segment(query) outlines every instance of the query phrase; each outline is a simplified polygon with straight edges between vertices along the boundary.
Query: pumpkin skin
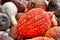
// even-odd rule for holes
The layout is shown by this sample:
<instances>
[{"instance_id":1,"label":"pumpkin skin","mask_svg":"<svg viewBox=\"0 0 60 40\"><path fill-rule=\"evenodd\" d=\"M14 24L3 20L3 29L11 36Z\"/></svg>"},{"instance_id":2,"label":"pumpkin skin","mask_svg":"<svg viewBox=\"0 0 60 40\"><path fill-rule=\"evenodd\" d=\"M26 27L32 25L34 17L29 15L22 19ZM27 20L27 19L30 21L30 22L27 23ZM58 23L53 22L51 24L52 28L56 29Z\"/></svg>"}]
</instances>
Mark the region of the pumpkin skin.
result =
<instances>
[{"instance_id":1,"label":"pumpkin skin","mask_svg":"<svg viewBox=\"0 0 60 40\"><path fill-rule=\"evenodd\" d=\"M9 34L12 38L16 39L17 37L17 33L16 35L17 31L16 26L13 26L13 28L12 26Z\"/></svg>"},{"instance_id":2,"label":"pumpkin skin","mask_svg":"<svg viewBox=\"0 0 60 40\"><path fill-rule=\"evenodd\" d=\"M16 26L13 26L10 31L9 35L16 40L24 39L26 38L22 35L19 35L19 33Z\"/></svg>"},{"instance_id":3,"label":"pumpkin skin","mask_svg":"<svg viewBox=\"0 0 60 40\"><path fill-rule=\"evenodd\" d=\"M38 37L30 39L31 40L54 40L54 39L46 37Z\"/></svg>"},{"instance_id":4,"label":"pumpkin skin","mask_svg":"<svg viewBox=\"0 0 60 40\"><path fill-rule=\"evenodd\" d=\"M60 27L52 27L54 28L49 29L46 34L45 36L51 38L51 37L55 39L55 40L59 40L60 38Z\"/></svg>"},{"instance_id":5,"label":"pumpkin skin","mask_svg":"<svg viewBox=\"0 0 60 40\"><path fill-rule=\"evenodd\" d=\"M50 16L51 20L51 27L59 26L58 25L58 20L55 15L54 12L48 12L46 13Z\"/></svg>"},{"instance_id":6,"label":"pumpkin skin","mask_svg":"<svg viewBox=\"0 0 60 40\"><path fill-rule=\"evenodd\" d=\"M25 13L17 13L16 16L15 15L17 22L20 18L20 17Z\"/></svg>"},{"instance_id":7,"label":"pumpkin skin","mask_svg":"<svg viewBox=\"0 0 60 40\"><path fill-rule=\"evenodd\" d=\"M47 14L46 13L43 9L39 8L34 8L36 9L33 9L27 12L21 16L19 21L18 22L17 26L18 32L21 32L21 36L22 35L24 35L26 37L31 38L39 36L44 36L46 31L49 29L50 29L51 25L51 23L50 16ZM19 35L20 35L20 34L19 34Z\"/></svg>"},{"instance_id":8,"label":"pumpkin skin","mask_svg":"<svg viewBox=\"0 0 60 40\"><path fill-rule=\"evenodd\" d=\"M10 0L15 3L17 7L19 12L26 12L31 9L34 8L41 8L45 10L46 10L47 6L47 5L44 0Z\"/></svg>"},{"instance_id":9,"label":"pumpkin skin","mask_svg":"<svg viewBox=\"0 0 60 40\"><path fill-rule=\"evenodd\" d=\"M46 10L47 6L47 5L44 0L29 0L28 4L27 5L28 10L32 9L33 8L41 8L45 10Z\"/></svg>"}]
</instances>

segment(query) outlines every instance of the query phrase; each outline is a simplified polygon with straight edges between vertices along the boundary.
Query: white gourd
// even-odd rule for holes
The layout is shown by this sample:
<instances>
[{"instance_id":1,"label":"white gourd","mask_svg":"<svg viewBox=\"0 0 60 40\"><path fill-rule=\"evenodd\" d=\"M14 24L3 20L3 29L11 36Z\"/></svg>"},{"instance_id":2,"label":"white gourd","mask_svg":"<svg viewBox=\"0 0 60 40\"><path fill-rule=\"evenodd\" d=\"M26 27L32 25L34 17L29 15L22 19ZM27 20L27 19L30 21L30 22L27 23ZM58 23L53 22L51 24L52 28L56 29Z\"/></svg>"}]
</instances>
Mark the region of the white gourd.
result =
<instances>
[{"instance_id":1,"label":"white gourd","mask_svg":"<svg viewBox=\"0 0 60 40\"><path fill-rule=\"evenodd\" d=\"M7 13L5 14L9 15L10 18L13 25L13 26L16 25L17 25L17 20L16 22L15 15L17 14L18 10L16 6L13 2L5 2L7 3L3 4L1 8L2 12Z\"/></svg>"}]
</instances>

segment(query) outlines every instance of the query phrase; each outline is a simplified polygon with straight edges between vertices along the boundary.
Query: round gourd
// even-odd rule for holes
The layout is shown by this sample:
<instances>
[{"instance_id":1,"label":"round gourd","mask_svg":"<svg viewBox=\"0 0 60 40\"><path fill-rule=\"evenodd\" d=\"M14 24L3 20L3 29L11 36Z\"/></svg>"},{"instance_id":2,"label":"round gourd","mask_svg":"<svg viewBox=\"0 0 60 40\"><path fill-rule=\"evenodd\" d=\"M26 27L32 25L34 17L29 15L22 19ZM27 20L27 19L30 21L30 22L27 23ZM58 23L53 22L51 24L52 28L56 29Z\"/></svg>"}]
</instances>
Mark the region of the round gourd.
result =
<instances>
[{"instance_id":1,"label":"round gourd","mask_svg":"<svg viewBox=\"0 0 60 40\"><path fill-rule=\"evenodd\" d=\"M43 9L39 8L34 8L36 9L33 9L27 12L21 16L19 21L18 22L17 27L18 33L21 33L21 35L23 35L29 38L31 38L39 36L44 36L47 30L50 29L51 25L51 21L50 17L47 13L47 11L46 13ZM20 35L20 34L19 34L19 35Z\"/></svg>"}]
</instances>

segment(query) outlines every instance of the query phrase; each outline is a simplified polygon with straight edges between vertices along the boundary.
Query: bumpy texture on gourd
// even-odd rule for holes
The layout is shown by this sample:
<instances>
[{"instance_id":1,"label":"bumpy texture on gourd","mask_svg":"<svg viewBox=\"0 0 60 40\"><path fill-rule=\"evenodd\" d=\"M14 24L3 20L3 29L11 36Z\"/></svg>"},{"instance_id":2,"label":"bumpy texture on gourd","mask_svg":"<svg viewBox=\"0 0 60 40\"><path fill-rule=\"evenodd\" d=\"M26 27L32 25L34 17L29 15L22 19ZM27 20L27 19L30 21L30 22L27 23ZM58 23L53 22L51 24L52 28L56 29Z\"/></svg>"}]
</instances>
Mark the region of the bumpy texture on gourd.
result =
<instances>
[{"instance_id":1,"label":"bumpy texture on gourd","mask_svg":"<svg viewBox=\"0 0 60 40\"><path fill-rule=\"evenodd\" d=\"M39 8L34 8L36 9L33 9L27 12L22 16L21 17L19 21L18 20L18 25L17 26L18 32L25 36L29 38L32 38L37 36L41 36L45 35L46 31L51 27L51 22L50 17L43 9ZM19 35L20 35L21 34L19 34Z\"/></svg>"}]
</instances>

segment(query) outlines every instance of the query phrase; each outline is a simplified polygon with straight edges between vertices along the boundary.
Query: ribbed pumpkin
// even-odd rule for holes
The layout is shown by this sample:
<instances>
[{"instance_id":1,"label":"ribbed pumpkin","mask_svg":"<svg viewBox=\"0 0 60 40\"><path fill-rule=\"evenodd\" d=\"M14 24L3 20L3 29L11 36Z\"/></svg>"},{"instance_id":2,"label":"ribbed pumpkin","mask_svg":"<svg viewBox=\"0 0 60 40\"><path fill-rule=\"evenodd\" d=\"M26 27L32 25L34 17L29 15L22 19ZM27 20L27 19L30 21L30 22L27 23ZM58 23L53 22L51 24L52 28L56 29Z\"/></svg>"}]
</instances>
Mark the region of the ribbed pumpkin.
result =
<instances>
[{"instance_id":1,"label":"ribbed pumpkin","mask_svg":"<svg viewBox=\"0 0 60 40\"><path fill-rule=\"evenodd\" d=\"M32 40L54 40L54 39L46 37L38 37L31 39Z\"/></svg>"},{"instance_id":2,"label":"ribbed pumpkin","mask_svg":"<svg viewBox=\"0 0 60 40\"><path fill-rule=\"evenodd\" d=\"M56 40L60 40L60 26L58 27L59 26L55 27L54 27L48 30L45 36L51 38L51 37L55 39Z\"/></svg>"},{"instance_id":3,"label":"ribbed pumpkin","mask_svg":"<svg viewBox=\"0 0 60 40\"><path fill-rule=\"evenodd\" d=\"M37 36L44 36L47 30L51 27L51 20L50 20L50 16L47 14L47 12L45 12L43 9L40 8L35 8L25 13L25 14L22 15L18 22L17 28L19 33L21 33L21 35L24 35L24 36L29 38L37 37ZM20 35L20 34L19 35Z\"/></svg>"}]
</instances>

